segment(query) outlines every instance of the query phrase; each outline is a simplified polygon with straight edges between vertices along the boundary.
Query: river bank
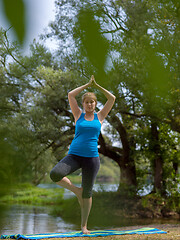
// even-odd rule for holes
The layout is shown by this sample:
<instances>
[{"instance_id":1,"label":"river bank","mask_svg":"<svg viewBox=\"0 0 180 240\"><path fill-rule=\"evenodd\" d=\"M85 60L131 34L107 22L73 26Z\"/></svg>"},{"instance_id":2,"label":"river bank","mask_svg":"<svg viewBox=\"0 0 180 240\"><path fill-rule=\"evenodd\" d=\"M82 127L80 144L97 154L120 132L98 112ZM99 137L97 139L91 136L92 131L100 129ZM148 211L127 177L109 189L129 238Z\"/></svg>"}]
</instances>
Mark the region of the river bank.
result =
<instances>
[{"instance_id":1,"label":"river bank","mask_svg":"<svg viewBox=\"0 0 180 240\"><path fill-rule=\"evenodd\" d=\"M170 198L163 199L154 194L150 194L142 197L138 196L124 196L115 192L96 192L93 196L93 203L89 221L97 222L97 226L101 222L109 221L110 218L113 224L113 219L118 219L120 218L125 219L129 219L130 222L136 219L136 221L144 219L144 221L149 219L153 221L154 219L159 220L173 220L180 221L180 211L179 207L180 203L178 200L174 200L178 202L171 202L174 201ZM61 206L56 208L54 214L61 217L65 219L79 219L80 215L79 206L76 198L70 198L62 202Z\"/></svg>"},{"instance_id":2,"label":"river bank","mask_svg":"<svg viewBox=\"0 0 180 240\"><path fill-rule=\"evenodd\" d=\"M107 192L103 191L93 192L93 203L91 214L93 217L97 219L97 213L105 217L105 218L109 216L127 218L131 219L135 218L150 219L158 219L162 218L169 219L175 219L180 220L180 201L179 197L174 198L170 196L165 198L163 198L156 194L148 194L143 196L127 194L126 195L113 191L108 190ZM80 216L80 212L78 211L73 212L72 209L78 209L79 205L76 198L72 195L67 199L64 198L64 189L60 188L48 188L36 187L29 184L22 184L15 187L6 195L0 198L1 203L10 204L16 204L45 205L55 205L57 206L54 214L65 218L67 217L71 217L75 218Z\"/></svg>"}]
</instances>

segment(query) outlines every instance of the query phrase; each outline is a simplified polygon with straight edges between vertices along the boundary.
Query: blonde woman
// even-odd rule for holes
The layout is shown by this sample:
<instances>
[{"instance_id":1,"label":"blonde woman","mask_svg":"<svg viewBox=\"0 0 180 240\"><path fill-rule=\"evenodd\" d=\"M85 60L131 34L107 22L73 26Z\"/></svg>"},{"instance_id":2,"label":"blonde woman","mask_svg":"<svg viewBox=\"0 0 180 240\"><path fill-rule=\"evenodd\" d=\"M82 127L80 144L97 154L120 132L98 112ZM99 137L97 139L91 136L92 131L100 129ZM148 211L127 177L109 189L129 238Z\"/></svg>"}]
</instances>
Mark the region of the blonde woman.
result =
<instances>
[{"instance_id":1,"label":"blonde woman","mask_svg":"<svg viewBox=\"0 0 180 240\"><path fill-rule=\"evenodd\" d=\"M93 75L88 83L77 88L69 92L68 96L69 102L75 122L75 136L72 142L67 156L62 159L52 170L50 174L51 179L59 185L73 192L77 196L81 209L81 228L84 235L90 233L87 227L88 219L92 204L92 190L95 179L99 169L100 163L99 155L98 150L98 140L102 124L104 120L110 111L115 101L115 96L107 90L102 87L96 83L94 76ZM82 98L83 112L79 107L76 100L76 96L89 87L93 87L96 88L102 92L108 100L104 106L99 112L95 113L95 109L97 104L97 99L94 93L90 92L85 93ZM80 168L82 169L82 187L78 187L73 184L66 176Z\"/></svg>"}]
</instances>

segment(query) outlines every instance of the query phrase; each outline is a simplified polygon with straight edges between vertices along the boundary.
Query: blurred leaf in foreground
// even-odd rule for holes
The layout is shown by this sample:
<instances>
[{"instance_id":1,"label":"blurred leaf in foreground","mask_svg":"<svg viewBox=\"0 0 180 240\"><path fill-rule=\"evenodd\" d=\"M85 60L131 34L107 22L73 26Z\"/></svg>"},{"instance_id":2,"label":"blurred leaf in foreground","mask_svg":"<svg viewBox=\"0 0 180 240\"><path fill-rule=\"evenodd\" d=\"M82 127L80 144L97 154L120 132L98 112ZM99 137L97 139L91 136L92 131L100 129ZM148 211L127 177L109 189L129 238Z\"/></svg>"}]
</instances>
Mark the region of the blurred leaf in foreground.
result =
<instances>
[{"instance_id":1,"label":"blurred leaf in foreground","mask_svg":"<svg viewBox=\"0 0 180 240\"><path fill-rule=\"evenodd\" d=\"M23 0L3 0L3 12L4 12L6 17L16 34L19 42L21 43L22 45L25 37L26 27L26 20L25 15L26 17L25 6Z\"/></svg>"}]
</instances>

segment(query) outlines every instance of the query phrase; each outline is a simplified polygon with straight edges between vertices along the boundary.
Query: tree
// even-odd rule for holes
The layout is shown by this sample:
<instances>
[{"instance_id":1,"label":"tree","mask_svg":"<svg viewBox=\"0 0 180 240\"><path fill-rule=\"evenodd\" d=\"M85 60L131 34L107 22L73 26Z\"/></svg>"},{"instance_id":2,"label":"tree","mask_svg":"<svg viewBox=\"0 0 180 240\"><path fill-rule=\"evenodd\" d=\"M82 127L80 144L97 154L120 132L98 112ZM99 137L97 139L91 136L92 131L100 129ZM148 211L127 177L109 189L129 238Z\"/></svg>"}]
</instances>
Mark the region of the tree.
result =
<instances>
[{"instance_id":1,"label":"tree","mask_svg":"<svg viewBox=\"0 0 180 240\"><path fill-rule=\"evenodd\" d=\"M177 13L178 9L177 2L148 1L112 1L108 2L104 1L71 1L56 1L57 12L55 22L50 25L52 31L47 37L54 36L60 41L60 46L59 55L63 62L70 68L76 69L86 76L93 72L100 78L96 80L108 87L118 97L115 107L107 121L116 133L117 139L122 142L123 149L107 145L101 136L100 141L100 152L116 160L121 168L121 182L130 185L136 186L136 175L135 162L137 149L135 145L133 133L134 128L138 128L138 119L145 120L152 119L152 121L168 123L172 130L179 132L179 108L176 103L179 102L179 93L178 65L176 65L179 48L178 41L179 31L175 30L179 28L179 19ZM91 7L90 13L94 12L94 20L100 33L108 36L110 48L108 53L111 60L110 70L106 69L106 75L103 75L104 81L99 77L97 68L93 62L86 46L83 41L88 35L87 30L83 32L82 29L80 16L82 11L88 11ZM155 181L156 189L160 190L162 182L163 168L163 159L154 157L155 164L154 167ZM154 124L148 123L152 128L152 136L154 136L154 141L157 142L157 135ZM155 152L160 151L160 147L155 143L154 148ZM161 169L161 174L156 176L158 165Z\"/></svg>"},{"instance_id":2,"label":"tree","mask_svg":"<svg viewBox=\"0 0 180 240\"><path fill-rule=\"evenodd\" d=\"M32 180L36 185L47 171L47 164L40 164L41 160L48 163L46 160L50 156L50 152L46 152L46 157L44 154L44 147L38 139L33 131L32 124L30 123L28 114L33 104L31 96L36 93L35 88L35 84L40 84L34 75L33 67L37 66L34 60L37 56L33 52L33 46L32 49L32 56L29 58L21 56L18 45L15 43L10 43L5 30L1 30L0 34L1 40L0 52L1 58L1 83L0 87L1 95L0 107L1 127L0 125L2 153L1 157L3 173L1 183L5 182L10 184L14 183L14 175L17 181L26 181ZM44 60L48 65L48 58L52 58L50 53L45 54L45 49L41 48L37 43L37 49L36 54L39 50L39 57L43 52L45 57L39 59L39 64ZM39 154L43 149L43 154ZM9 169L6 172L5 169Z\"/></svg>"},{"instance_id":3,"label":"tree","mask_svg":"<svg viewBox=\"0 0 180 240\"><path fill-rule=\"evenodd\" d=\"M3 123L6 118L11 119L11 115L14 110L14 106L12 106L14 101L13 97L17 91L15 84L6 84L4 74L4 64L7 57L7 50L2 55L2 48L3 42L0 42L0 78L1 82L0 89L0 118L1 122L0 129L0 153L1 157L0 161L1 167L0 195L5 194L9 188L9 184L16 179L12 176L16 176L10 170L12 166L13 161L19 156L15 149L9 143L5 141L6 137L6 133L7 129L3 125ZM17 35L17 38L22 45L26 34L24 14L25 13L24 4L22 0L17 0L16 2L11 0L3 0L2 3L3 6L1 10L5 13L5 15L10 22L14 26L14 31ZM1 30L0 31L0 39L4 41L5 40ZM13 101L7 101L9 97ZM8 36L5 35L6 41ZM11 97L11 93L13 94L12 99ZM0 215L2 211L0 208Z\"/></svg>"},{"instance_id":4,"label":"tree","mask_svg":"<svg viewBox=\"0 0 180 240\"><path fill-rule=\"evenodd\" d=\"M3 125L14 130L8 136L8 141L20 151L24 149L26 153L24 163L19 167L28 169L22 179L32 179L36 185L43 178L51 164L63 156L72 139L74 131L73 121L67 98L67 92L74 87L86 82L93 72L97 77L97 81L106 87L116 95L116 103L106 121L105 126L99 140L99 150L103 155L111 158L117 162L121 170L119 191L126 188L130 190L142 187L146 183L147 177L151 180L155 191L163 190L162 194L168 191L170 184L166 184L166 179L173 179L173 184L177 186L177 170L179 162L178 147L179 142L178 125L178 83L178 64L174 69L175 56L169 51L167 57L160 46L173 40L176 44L175 33L169 36L171 26L161 22L164 12L170 13L167 6L153 1L143 2L137 0L133 2L77 1L70 1L56 1L57 7L56 21L51 25L52 32L49 36L55 34L61 43L59 50L54 57L41 43L34 42L31 46L31 56L22 57L7 41L2 47L2 62L4 71L3 75L5 87L7 82L13 85L14 94L9 94L3 101L8 103L2 105L13 106L16 110L12 115L13 122L8 121ZM91 10L90 18L93 22L97 35L108 34L108 50L102 53L105 60L99 65L89 57L89 50L82 48L85 44L81 41L87 34L88 29L82 30L79 24L79 18L74 18L76 14L81 17L81 11L89 10L90 5L94 11L94 17ZM99 102L98 107L105 103L105 97L97 92ZM169 37L162 41L162 30ZM169 176L166 171L167 167L174 173ZM12 57L11 63L5 59ZM164 81L168 83L168 87L163 85ZM166 151L168 145L170 153ZM99 41L104 41L104 36ZM156 70L161 69L161 74ZM21 127L21 122L26 127ZM170 133L171 138L167 138ZM176 128L177 133L173 132Z\"/></svg>"}]
</instances>

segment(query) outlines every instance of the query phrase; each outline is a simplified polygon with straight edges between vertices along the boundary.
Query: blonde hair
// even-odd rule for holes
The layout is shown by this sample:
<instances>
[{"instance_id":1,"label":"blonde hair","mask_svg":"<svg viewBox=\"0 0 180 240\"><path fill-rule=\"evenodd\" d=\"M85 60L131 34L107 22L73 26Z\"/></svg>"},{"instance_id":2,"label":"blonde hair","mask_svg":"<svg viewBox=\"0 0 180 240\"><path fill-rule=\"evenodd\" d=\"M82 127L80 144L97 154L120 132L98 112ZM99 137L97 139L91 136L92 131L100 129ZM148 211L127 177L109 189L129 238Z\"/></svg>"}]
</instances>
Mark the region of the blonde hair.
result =
<instances>
[{"instance_id":1,"label":"blonde hair","mask_svg":"<svg viewBox=\"0 0 180 240\"><path fill-rule=\"evenodd\" d=\"M97 105L97 99L96 95L92 92L88 92L84 94L83 94L82 98L82 102L84 102L86 97L89 97L93 99L96 103Z\"/></svg>"}]
</instances>

